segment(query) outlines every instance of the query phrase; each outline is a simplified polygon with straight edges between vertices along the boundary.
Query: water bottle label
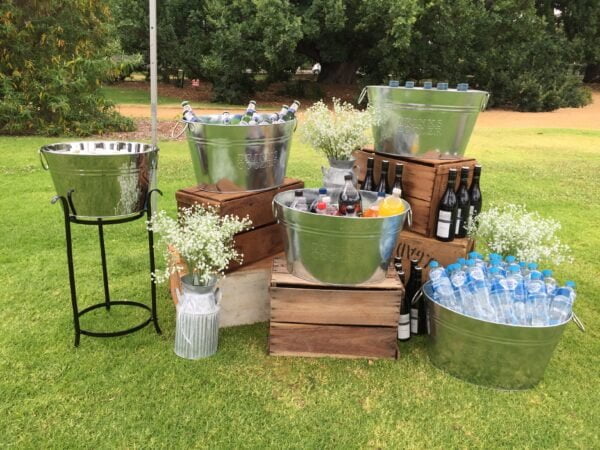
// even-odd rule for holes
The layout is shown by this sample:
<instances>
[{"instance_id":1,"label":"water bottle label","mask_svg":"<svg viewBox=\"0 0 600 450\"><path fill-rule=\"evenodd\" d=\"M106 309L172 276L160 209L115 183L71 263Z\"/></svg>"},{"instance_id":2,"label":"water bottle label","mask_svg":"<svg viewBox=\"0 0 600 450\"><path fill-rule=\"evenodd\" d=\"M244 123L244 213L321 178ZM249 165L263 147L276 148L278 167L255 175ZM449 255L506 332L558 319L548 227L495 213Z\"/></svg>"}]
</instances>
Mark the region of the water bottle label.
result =
<instances>
[{"instance_id":1,"label":"water bottle label","mask_svg":"<svg viewBox=\"0 0 600 450\"><path fill-rule=\"evenodd\" d=\"M445 211L440 211L439 214L438 219L437 232L437 236L443 238L448 238L450 235L450 228L452 224L451 217L452 216L451 212Z\"/></svg>"}]
</instances>

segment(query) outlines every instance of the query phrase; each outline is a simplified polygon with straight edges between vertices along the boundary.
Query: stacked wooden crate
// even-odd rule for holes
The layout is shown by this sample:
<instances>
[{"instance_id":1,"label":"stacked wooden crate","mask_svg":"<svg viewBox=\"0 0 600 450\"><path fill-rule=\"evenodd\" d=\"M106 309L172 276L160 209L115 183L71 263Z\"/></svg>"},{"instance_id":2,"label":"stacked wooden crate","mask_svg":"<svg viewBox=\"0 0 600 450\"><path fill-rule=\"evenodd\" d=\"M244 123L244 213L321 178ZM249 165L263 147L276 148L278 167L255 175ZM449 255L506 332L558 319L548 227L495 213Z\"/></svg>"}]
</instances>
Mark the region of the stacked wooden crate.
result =
<instances>
[{"instance_id":1,"label":"stacked wooden crate","mask_svg":"<svg viewBox=\"0 0 600 450\"><path fill-rule=\"evenodd\" d=\"M434 258L444 264L448 264L460 257L466 256L473 248L473 242L468 239L459 239L446 243L435 239L438 206L447 185L449 170L453 168L459 172L463 166L469 167L469 185L472 179L473 169L477 162L472 158L450 159L435 159L396 157L377 154L371 149L365 149L355 153L359 170L358 179L362 181L365 176L368 157L374 157L374 177L377 181L380 176L381 162L386 159L390 164L388 175L388 181L392 186L396 164L404 164L403 181L404 195L412 210L412 225L408 226L401 232L396 254L404 259L403 265L407 266L409 259L418 258L421 265L425 265ZM459 176L455 188L456 190L460 181Z\"/></svg>"}]
</instances>

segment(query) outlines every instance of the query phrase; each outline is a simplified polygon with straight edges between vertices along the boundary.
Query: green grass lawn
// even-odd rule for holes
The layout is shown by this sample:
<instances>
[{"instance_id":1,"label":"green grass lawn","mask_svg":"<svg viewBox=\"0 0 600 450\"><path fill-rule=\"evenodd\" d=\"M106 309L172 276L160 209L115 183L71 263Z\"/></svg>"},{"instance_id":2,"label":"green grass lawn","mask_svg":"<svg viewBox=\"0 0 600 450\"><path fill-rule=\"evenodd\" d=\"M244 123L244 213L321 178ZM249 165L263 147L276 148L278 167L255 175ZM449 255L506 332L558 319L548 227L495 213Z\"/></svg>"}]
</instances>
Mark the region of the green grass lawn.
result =
<instances>
[{"instance_id":1,"label":"green grass lawn","mask_svg":"<svg viewBox=\"0 0 600 450\"><path fill-rule=\"evenodd\" d=\"M268 447L348 448L365 447L527 447L600 447L598 403L600 388L599 366L600 294L599 232L600 216L600 132L538 129L477 129L467 152L483 163L482 188L485 200L518 202L562 222L561 238L573 248L576 263L557 269L559 279L572 278L579 284L576 310L588 329L585 335L569 324L542 381L537 388L524 392L500 392L466 384L430 366L423 337L401 345L399 361L276 358L267 356L267 323L221 330L218 355L203 361L186 361L174 355L174 309L166 287L159 287L159 317L164 334L158 337L151 328L122 338L98 339L83 336L80 348L74 349L61 207L49 203L54 191L49 174L41 170L36 149L58 139L0 137L1 210L0 297L0 446L25 448ZM107 250L113 298L148 300L147 254L143 221L107 228ZM75 225L73 231L80 306L101 301L103 293L95 228ZM161 143L159 184L164 193L160 206L174 213L176 189L193 184L193 175L185 142ZM288 175L306 179L308 186L318 186L323 159L295 141ZM139 318L134 312L120 313L115 309L106 323L103 312L83 320L85 326L97 328L136 323Z\"/></svg>"}]
</instances>

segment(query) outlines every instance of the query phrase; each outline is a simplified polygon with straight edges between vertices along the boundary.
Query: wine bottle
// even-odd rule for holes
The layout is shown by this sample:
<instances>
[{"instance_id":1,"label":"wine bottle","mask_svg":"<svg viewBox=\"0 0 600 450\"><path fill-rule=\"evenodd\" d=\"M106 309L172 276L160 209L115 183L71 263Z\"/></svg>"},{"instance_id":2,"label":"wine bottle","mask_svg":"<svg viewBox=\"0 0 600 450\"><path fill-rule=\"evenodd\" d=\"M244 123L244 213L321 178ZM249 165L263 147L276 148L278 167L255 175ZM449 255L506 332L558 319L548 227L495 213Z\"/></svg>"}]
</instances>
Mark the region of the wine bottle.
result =
<instances>
[{"instance_id":1,"label":"wine bottle","mask_svg":"<svg viewBox=\"0 0 600 450\"><path fill-rule=\"evenodd\" d=\"M373 176L374 161L374 157L369 157L367 161L367 167L365 177L361 187L362 190L375 191L375 184Z\"/></svg>"},{"instance_id":2,"label":"wine bottle","mask_svg":"<svg viewBox=\"0 0 600 450\"><path fill-rule=\"evenodd\" d=\"M457 208L457 200L454 188L456 180L457 173L456 169L450 169L449 172L447 187L439 203L438 210L436 228L436 239L446 242L452 241L455 236L455 224Z\"/></svg>"},{"instance_id":3,"label":"wine bottle","mask_svg":"<svg viewBox=\"0 0 600 450\"><path fill-rule=\"evenodd\" d=\"M411 272L409 280L406 286L405 296L407 296L410 307L411 334L423 334L423 330L421 326L422 320L421 316L424 315L423 307L424 303L422 296L413 304L413 300L421 288L422 276L422 269L417 265L419 260L411 260Z\"/></svg>"},{"instance_id":4,"label":"wine bottle","mask_svg":"<svg viewBox=\"0 0 600 450\"><path fill-rule=\"evenodd\" d=\"M398 334L397 338L401 341L408 341L411 337L411 320L410 316L411 312L411 307L410 302L408 297L405 293L400 306L400 315L398 327ZM399 279L403 282L404 276L404 272L402 268L401 264L397 263L395 265Z\"/></svg>"},{"instance_id":5,"label":"wine bottle","mask_svg":"<svg viewBox=\"0 0 600 450\"><path fill-rule=\"evenodd\" d=\"M381 170L379 183L377 188L377 192L381 192L386 193L390 192L390 187L388 182L389 160L383 160L381 164Z\"/></svg>"},{"instance_id":6,"label":"wine bottle","mask_svg":"<svg viewBox=\"0 0 600 450\"><path fill-rule=\"evenodd\" d=\"M418 300L417 303L418 318L417 319L417 329L416 334L420 335L424 335L428 334L428 325L426 304L424 295L421 295ZM417 281L415 282L417 286L417 292L421 289L422 285L422 267L416 267L416 273Z\"/></svg>"},{"instance_id":7,"label":"wine bottle","mask_svg":"<svg viewBox=\"0 0 600 450\"><path fill-rule=\"evenodd\" d=\"M470 220L474 220L480 212L482 205L482 196L479 184L482 166L477 164L474 168L473 178L469 192L470 202L470 210L469 214Z\"/></svg>"},{"instance_id":8,"label":"wine bottle","mask_svg":"<svg viewBox=\"0 0 600 450\"><path fill-rule=\"evenodd\" d=\"M394 182L390 192L387 193L391 194L394 188L398 188L400 189L402 193L401 198L405 197L402 178L403 176L403 171L404 165L398 162L395 166Z\"/></svg>"},{"instance_id":9,"label":"wine bottle","mask_svg":"<svg viewBox=\"0 0 600 450\"><path fill-rule=\"evenodd\" d=\"M468 187L468 183L469 167L461 167L461 179L459 187L456 193L457 201L457 211L455 225L455 236L459 238L464 238L467 233L467 228L470 211L470 197Z\"/></svg>"}]
</instances>

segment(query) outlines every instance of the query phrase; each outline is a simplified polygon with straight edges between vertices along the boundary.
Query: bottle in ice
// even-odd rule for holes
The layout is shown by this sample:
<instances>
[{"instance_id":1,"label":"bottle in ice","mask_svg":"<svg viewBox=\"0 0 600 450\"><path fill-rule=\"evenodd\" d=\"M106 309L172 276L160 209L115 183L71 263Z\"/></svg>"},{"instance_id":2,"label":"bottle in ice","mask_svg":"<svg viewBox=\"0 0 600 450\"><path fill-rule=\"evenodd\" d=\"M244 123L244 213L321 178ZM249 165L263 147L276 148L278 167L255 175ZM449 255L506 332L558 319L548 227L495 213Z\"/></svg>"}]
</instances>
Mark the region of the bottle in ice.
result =
<instances>
[{"instance_id":1,"label":"bottle in ice","mask_svg":"<svg viewBox=\"0 0 600 450\"><path fill-rule=\"evenodd\" d=\"M447 187L438 205L436 232L436 239L446 242L452 241L455 236L455 224L457 208L457 201L454 189L457 173L456 169L450 169L449 174Z\"/></svg>"},{"instance_id":2,"label":"bottle in ice","mask_svg":"<svg viewBox=\"0 0 600 450\"><path fill-rule=\"evenodd\" d=\"M506 278L501 272L500 267L496 266L489 267L490 293L490 300L496 311L498 322L502 322L510 324L516 324L517 322L513 315L512 309L513 301L509 287Z\"/></svg>"},{"instance_id":3,"label":"bottle in ice","mask_svg":"<svg viewBox=\"0 0 600 450\"><path fill-rule=\"evenodd\" d=\"M470 203L469 210L469 220L474 220L479 214L481 210L482 204L482 195L479 184L482 166L477 164L474 169L472 182L469 191L469 199Z\"/></svg>"},{"instance_id":4,"label":"bottle in ice","mask_svg":"<svg viewBox=\"0 0 600 450\"><path fill-rule=\"evenodd\" d=\"M256 112L256 102L253 100L251 100L248 105L245 114L241 117L240 121L240 125L249 125L253 120L254 115Z\"/></svg>"},{"instance_id":5,"label":"bottle in ice","mask_svg":"<svg viewBox=\"0 0 600 450\"><path fill-rule=\"evenodd\" d=\"M362 190L372 191L376 191L375 183L373 178L374 160L373 156L367 159L367 167L365 177L361 187Z\"/></svg>"},{"instance_id":6,"label":"bottle in ice","mask_svg":"<svg viewBox=\"0 0 600 450\"><path fill-rule=\"evenodd\" d=\"M295 209L303 210L306 211L308 210L308 206L306 200L306 199L303 194L303 190L298 188L295 192L294 198L291 204L290 203L290 208Z\"/></svg>"},{"instance_id":7,"label":"bottle in ice","mask_svg":"<svg viewBox=\"0 0 600 450\"><path fill-rule=\"evenodd\" d=\"M473 302L475 317L486 320L493 321L497 320L496 314L493 307L489 296L489 292L485 275L481 267L477 266L474 259L469 259L467 262L467 279L469 291L473 298Z\"/></svg>"},{"instance_id":8,"label":"bottle in ice","mask_svg":"<svg viewBox=\"0 0 600 450\"><path fill-rule=\"evenodd\" d=\"M508 267L509 272L506 277L507 283L513 302L513 315L518 325L530 325L530 317L528 317L528 312L526 304L527 299L526 290L523 277L517 264Z\"/></svg>"},{"instance_id":9,"label":"bottle in ice","mask_svg":"<svg viewBox=\"0 0 600 450\"><path fill-rule=\"evenodd\" d=\"M554 294L556 289L557 289L557 282L553 277L553 271L549 269L546 269L542 271L543 280L545 284L547 296L548 295L550 299Z\"/></svg>"},{"instance_id":10,"label":"bottle in ice","mask_svg":"<svg viewBox=\"0 0 600 450\"><path fill-rule=\"evenodd\" d=\"M312 203L310 207L310 212L315 212L316 210L317 203L322 202L324 197L327 196L327 188L323 187L321 187L318 192L318 196Z\"/></svg>"},{"instance_id":11,"label":"bottle in ice","mask_svg":"<svg viewBox=\"0 0 600 450\"><path fill-rule=\"evenodd\" d=\"M353 178L352 174L346 174L344 177L345 184L339 196L338 202L339 214L342 215L346 215L346 208L349 206L353 206L354 210L357 215L360 215L362 211L361 200L361 196L359 191L354 187L352 179Z\"/></svg>"},{"instance_id":12,"label":"bottle in ice","mask_svg":"<svg viewBox=\"0 0 600 450\"><path fill-rule=\"evenodd\" d=\"M285 121L293 120L294 119L300 105L300 103L298 100L294 100L292 104L288 109L286 113L282 118Z\"/></svg>"},{"instance_id":13,"label":"bottle in ice","mask_svg":"<svg viewBox=\"0 0 600 450\"><path fill-rule=\"evenodd\" d=\"M536 271L530 274L530 278L527 282L526 288L527 290L527 301L528 313L531 317L531 326L545 326L548 322L548 310L549 304L544 282L541 278L541 273Z\"/></svg>"},{"instance_id":14,"label":"bottle in ice","mask_svg":"<svg viewBox=\"0 0 600 450\"><path fill-rule=\"evenodd\" d=\"M457 201L457 210L455 224L455 237L462 238L466 237L467 231L468 219L470 211L470 198L467 185L468 181L469 169L468 167L461 167L461 179L459 187L456 193Z\"/></svg>"},{"instance_id":15,"label":"bottle in ice","mask_svg":"<svg viewBox=\"0 0 600 450\"><path fill-rule=\"evenodd\" d=\"M549 314L549 321L550 325L554 325L562 323L570 317L576 296L575 289L575 283L571 281L567 281L564 287L557 288L553 297L550 303Z\"/></svg>"},{"instance_id":16,"label":"bottle in ice","mask_svg":"<svg viewBox=\"0 0 600 450\"><path fill-rule=\"evenodd\" d=\"M394 188L392 195L384 198L379 207L379 217L387 217L399 214L403 212L405 208L403 202L401 198L401 192L399 188Z\"/></svg>"},{"instance_id":17,"label":"bottle in ice","mask_svg":"<svg viewBox=\"0 0 600 450\"><path fill-rule=\"evenodd\" d=\"M385 198L385 193L380 192L377 194L377 198L375 202L363 213L363 217L377 217L380 215L379 212L381 205Z\"/></svg>"},{"instance_id":18,"label":"bottle in ice","mask_svg":"<svg viewBox=\"0 0 600 450\"><path fill-rule=\"evenodd\" d=\"M195 114L191 106L188 101L183 101L181 104L183 111L183 120L187 122L199 122L200 120Z\"/></svg>"},{"instance_id":19,"label":"bottle in ice","mask_svg":"<svg viewBox=\"0 0 600 450\"><path fill-rule=\"evenodd\" d=\"M389 160L383 160L381 164L381 170L380 177L377 189L377 193L378 192L388 193L390 189L388 181L389 164Z\"/></svg>"},{"instance_id":20,"label":"bottle in ice","mask_svg":"<svg viewBox=\"0 0 600 450\"><path fill-rule=\"evenodd\" d=\"M456 310L456 302L452 285L444 268L440 266L438 262L434 260L429 263L429 277L431 281L434 292L434 299L439 303L451 309Z\"/></svg>"}]
</instances>

